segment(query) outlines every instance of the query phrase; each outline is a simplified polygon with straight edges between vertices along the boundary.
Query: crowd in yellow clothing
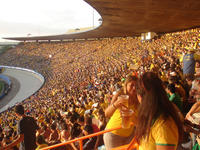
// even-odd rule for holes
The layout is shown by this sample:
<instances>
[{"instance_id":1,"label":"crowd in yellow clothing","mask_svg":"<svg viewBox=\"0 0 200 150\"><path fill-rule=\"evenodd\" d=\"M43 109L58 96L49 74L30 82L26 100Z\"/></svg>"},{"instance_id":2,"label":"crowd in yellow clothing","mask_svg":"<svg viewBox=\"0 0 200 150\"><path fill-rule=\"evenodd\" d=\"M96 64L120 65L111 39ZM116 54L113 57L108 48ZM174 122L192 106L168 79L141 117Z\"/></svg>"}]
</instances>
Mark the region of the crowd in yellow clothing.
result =
<instances>
[{"instance_id":1,"label":"crowd in yellow clothing","mask_svg":"<svg viewBox=\"0 0 200 150\"><path fill-rule=\"evenodd\" d=\"M59 42L61 43L27 43L19 44L17 47L6 52L0 56L0 64L3 65L22 67L34 70L44 75L46 82L42 89L22 103L25 107L27 111L26 113L36 118L41 128L40 134L48 130L49 134L54 132L50 130L51 125L56 122L56 130L61 134L62 131L59 126L60 120L64 121L69 127L71 129L70 120L72 115L77 114L84 117L89 114L98 121L99 119L99 114L106 109L110 102L113 92L119 89L123 84L124 79L126 75L133 72L137 74L141 74L145 71L152 71L157 73L163 81L174 82L170 75L174 72L181 80L176 86L184 103L188 96L183 85L182 67L178 60L187 50L194 49L198 53L200 41L200 29L194 29L180 32L165 34L156 39L149 41L141 41L140 37L113 38L109 38L93 41ZM12 135L5 135L12 138L15 133L17 121L12 108L0 114L0 118L1 128L5 131L1 134L5 134L12 129L14 129ZM48 135L45 139L50 141ZM56 139L60 142L60 136ZM70 136L66 139L69 140Z\"/></svg>"}]
</instances>

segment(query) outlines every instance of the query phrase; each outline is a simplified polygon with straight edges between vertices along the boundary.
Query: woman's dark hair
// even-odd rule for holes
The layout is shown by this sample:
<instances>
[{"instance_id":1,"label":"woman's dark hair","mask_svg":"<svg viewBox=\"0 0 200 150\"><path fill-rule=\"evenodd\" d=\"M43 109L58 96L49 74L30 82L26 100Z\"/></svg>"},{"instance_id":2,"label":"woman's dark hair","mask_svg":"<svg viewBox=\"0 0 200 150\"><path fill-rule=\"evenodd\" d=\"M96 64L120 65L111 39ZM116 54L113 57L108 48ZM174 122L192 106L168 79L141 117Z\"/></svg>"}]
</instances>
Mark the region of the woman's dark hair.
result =
<instances>
[{"instance_id":1,"label":"woman's dark hair","mask_svg":"<svg viewBox=\"0 0 200 150\"><path fill-rule=\"evenodd\" d=\"M92 120L91 116L85 116L85 123L88 125L92 125Z\"/></svg>"},{"instance_id":2,"label":"woman's dark hair","mask_svg":"<svg viewBox=\"0 0 200 150\"><path fill-rule=\"evenodd\" d=\"M161 114L166 120L168 117L172 117L172 118L175 122L179 131L179 141L182 136L183 130L182 124L177 111L174 107L172 103L169 101L166 93L163 87L161 79L154 73L152 72L145 72L141 77L141 78L136 85L136 93L142 97L142 101L139 107L138 114L138 120L136 126L135 137L139 143L141 139L149 136L153 120L154 122Z\"/></svg>"}]
</instances>

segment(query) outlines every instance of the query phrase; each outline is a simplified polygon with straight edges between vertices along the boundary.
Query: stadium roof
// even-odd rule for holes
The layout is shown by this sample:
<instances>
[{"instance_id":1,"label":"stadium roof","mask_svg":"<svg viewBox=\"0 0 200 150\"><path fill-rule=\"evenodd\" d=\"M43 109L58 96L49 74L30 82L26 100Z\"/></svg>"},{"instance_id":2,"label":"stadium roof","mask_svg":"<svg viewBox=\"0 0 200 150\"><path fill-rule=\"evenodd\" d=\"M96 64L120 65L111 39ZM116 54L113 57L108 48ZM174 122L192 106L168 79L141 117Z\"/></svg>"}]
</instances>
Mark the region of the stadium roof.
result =
<instances>
[{"instance_id":1,"label":"stadium roof","mask_svg":"<svg viewBox=\"0 0 200 150\"><path fill-rule=\"evenodd\" d=\"M158 34L171 32L180 31L187 29L199 27L200 25L200 1L196 0L135 0L84 0L87 2L99 12L103 19L102 25L94 30L80 33L68 34L57 35L47 36L27 37L23 37L3 38L6 39L23 41L26 40L54 40L77 39L100 38L115 37L139 36L143 33L150 32L154 32Z\"/></svg>"}]
</instances>

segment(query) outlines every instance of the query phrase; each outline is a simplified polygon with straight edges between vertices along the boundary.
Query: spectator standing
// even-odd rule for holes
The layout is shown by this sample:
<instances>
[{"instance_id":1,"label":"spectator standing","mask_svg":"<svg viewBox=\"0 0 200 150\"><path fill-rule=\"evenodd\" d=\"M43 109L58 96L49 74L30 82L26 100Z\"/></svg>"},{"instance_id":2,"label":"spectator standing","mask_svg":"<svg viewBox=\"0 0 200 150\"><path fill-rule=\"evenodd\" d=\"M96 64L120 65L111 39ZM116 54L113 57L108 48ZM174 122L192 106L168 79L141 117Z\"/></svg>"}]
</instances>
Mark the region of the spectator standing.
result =
<instances>
[{"instance_id":1,"label":"spectator standing","mask_svg":"<svg viewBox=\"0 0 200 150\"><path fill-rule=\"evenodd\" d=\"M199 56L196 54L195 53L193 49L189 50L186 54L185 53L182 60L183 64L183 74L185 77L188 76L194 76L195 72L195 61L198 60L199 60Z\"/></svg>"},{"instance_id":2,"label":"spectator standing","mask_svg":"<svg viewBox=\"0 0 200 150\"><path fill-rule=\"evenodd\" d=\"M36 132L39 128L34 118L29 116L26 116L24 113L24 107L22 105L18 105L15 107L15 111L16 115L20 118L20 121L18 123L18 135L17 139L10 144L3 148L4 150L9 149L13 147L19 143L20 143L20 150L35 150L37 146L36 143Z\"/></svg>"},{"instance_id":3,"label":"spectator standing","mask_svg":"<svg viewBox=\"0 0 200 150\"><path fill-rule=\"evenodd\" d=\"M182 107L181 96L180 98L179 94L176 93L176 89L174 84L172 82L170 85L169 83L166 90L168 94L168 96L170 101L173 102L182 112Z\"/></svg>"}]
</instances>

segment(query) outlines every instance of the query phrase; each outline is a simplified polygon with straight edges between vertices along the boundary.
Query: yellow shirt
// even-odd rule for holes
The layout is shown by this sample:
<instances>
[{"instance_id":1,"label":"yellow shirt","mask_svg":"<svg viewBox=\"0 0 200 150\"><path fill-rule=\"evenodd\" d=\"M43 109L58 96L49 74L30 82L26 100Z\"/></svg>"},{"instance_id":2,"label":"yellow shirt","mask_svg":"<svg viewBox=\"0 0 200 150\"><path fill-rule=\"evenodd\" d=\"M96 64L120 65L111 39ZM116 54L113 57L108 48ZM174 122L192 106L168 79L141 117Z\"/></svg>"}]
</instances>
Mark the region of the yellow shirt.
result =
<instances>
[{"instance_id":1,"label":"yellow shirt","mask_svg":"<svg viewBox=\"0 0 200 150\"><path fill-rule=\"evenodd\" d=\"M168 81L168 80L164 72L161 72L162 75L160 77L162 81Z\"/></svg>"},{"instance_id":2,"label":"yellow shirt","mask_svg":"<svg viewBox=\"0 0 200 150\"><path fill-rule=\"evenodd\" d=\"M194 56L195 61L196 60L200 60L200 55L199 55L195 53Z\"/></svg>"},{"instance_id":3,"label":"yellow shirt","mask_svg":"<svg viewBox=\"0 0 200 150\"><path fill-rule=\"evenodd\" d=\"M150 66L150 70L152 70L154 68L154 64L151 64Z\"/></svg>"},{"instance_id":4,"label":"yellow shirt","mask_svg":"<svg viewBox=\"0 0 200 150\"><path fill-rule=\"evenodd\" d=\"M178 148L177 147L179 135L178 134L178 129L173 119L170 117L165 120L164 120L162 116L160 116L155 122L152 127L150 132L149 139L150 140L144 139L140 142L139 150L155 150L157 145L175 146L174 149Z\"/></svg>"},{"instance_id":5,"label":"yellow shirt","mask_svg":"<svg viewBox=\"0 0 200 150\"><path fill-rule=\"evenodd\" d=\"M120 114L120 110L118 109L116 109L116 110L113 114L109 121L108 122L106 126L106 129L112 129L110 128L120 127L118 126L122 125L122 119ZM131 135L133 131L134 127L133 125L131 128L127 129L121 129L123 128L116 130L112 131L112 133L120 136L127 137ZM134 106L129 107L135 112L136 112L136 109L134 109ZM137 114L136 115L137 117Z\"/></svg>"},{"instance_id":6,"label":"yellow shirt","mask_svg":"<svg viewBox=\"0 0 200 150\"><path fill-rule=\"evenodd\" d=\"M94 109L92 113L97 120L98 120L98 110L96 109Z\"/></svg>"},{"instance_id":7,"label":"yellow shirt","mask_svg":"<svg viewBox=\"0 0 200 150\"><path fill-rule=\"evenodd\" d=\"M89 109L91 109L93 104L95 104L91 101L88 103Z\"/></svg>"},{"instance_id":8,"label":"yellow shirt","mask_svg":"<svg viewBox=\"0 0 200 150\"><path fill-rule=\"evenodd\" d=\"M180 56L180 60L179 58L180 62L183 62L183 56L185 55Z\"/></svg>"},{"instance_id":9,"label":"yellow shirt","mask_svg":"<svg viewBox=\"0 0 200 150\"><path fill-rule=\"evenodd\" d=\"M85 106L86 110L90 109L90 105L88 104L86 105Z\"/></svg>"},{"instance_id":10,"label":"yellow shirt","mask_svg":"<svg viewBox=\"0 0 200 150\"><path fill-rule=\"evenodd\" d=\"M79 115L84 116L85 110L86 109L79 108L79 112L78 110Z\"/></svg>"}]
</instances>

